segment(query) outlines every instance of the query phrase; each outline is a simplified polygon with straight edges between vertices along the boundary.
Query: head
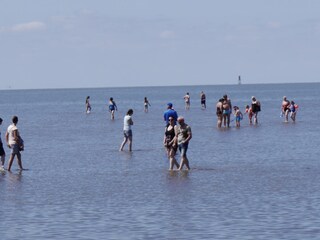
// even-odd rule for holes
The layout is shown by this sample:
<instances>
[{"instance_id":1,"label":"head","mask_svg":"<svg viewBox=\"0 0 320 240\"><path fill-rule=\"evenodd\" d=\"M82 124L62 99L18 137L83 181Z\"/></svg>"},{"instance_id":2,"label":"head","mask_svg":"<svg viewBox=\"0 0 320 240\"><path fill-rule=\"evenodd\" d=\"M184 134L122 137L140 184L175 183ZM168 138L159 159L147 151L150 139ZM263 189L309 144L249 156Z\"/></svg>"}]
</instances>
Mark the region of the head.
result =
<instances>
[{"instance_id":1,"label":"head","mask_svg":"<svg viewBox=\"0 0 320 240\"><path fill-rule=\"evenodd\" d=\"M287 99L287 97L285 96L283 96L283 100L286 101Z\"/></svg>"},{"instance_id":2,"label":"head","mask_svg":"<svg viewBox=\"0 0 320 240\"><path fill-rule=\"evenodd\" d=\"M227 100L228 97L226 93L223 97L224 100Z\"/></svg>"},{"instance_id":3,"label":"head","mask_svg":"<svg viewBox=\"0 0 320 240\"><path fill-rule=\"evenodd\" d=\"M2 125L3 120L4 119L0 118L0 125Z\"/></svg>"},{"instance_id":4,"label":"head","mask_svg":"<svg viewBox=\"0 0 320 240\"><path fill-rule=\"evenodd\" d=\"M291 104L294 105L296 103L293 101L291 101Z\"/></svg>"},{"instance_id":5,"label":"head","mask_svg":"<svg viewBox=\"0 0 320 240\"><path fill-rule=\"evenodd\" d=\"M219 101L219 102L223 102L224 100L224 98L220 98Z\"/></svg>"},{"instance_id":6,"label":"head","mask_svg":"<svg viewBox=\"0 0 320 240\"><path fill-rule=\"evenodd\" d=\"M172 109L173 106L172 103L167 103L167 107L168 109Z\"/></svg>"},{"instance_id":7,"label":"head","mask_svg":"<svg viewBox=\"0 0 320 240\"><path fill-rule=\"evenodd\" d=\"M169 117L168 122L169 120L169 124L174 124L175 122L173 117Z\"/></svg>"},{"instance_id":8,"label":"head","mask_svg":"<svg viewBox=\"0 0 320 240\"><path fill-rule=\"evenodd\" d=\"M247 104L245 108L248 109L251 107L248 105Z\"/></svg>"},{"instance_id":9,"label":"head","mask_svg":"<svg viewBox=\"0 0 320 240\"><path fill-rule=\"evenodd\" d=\"M251 99L252 101L256 101L256 100L255 96L252 96Z\"/></svg>"},{"instance_id":10,"label":"head","mask_svg":"<svg viewBox=\"0 0 320 240\"><path fill-rule=\"evenodd\" d=\"M188 95L189 95L189 92L185 93Z\"/></svg>"},{"instance_id":11,"label":"head","mask_svg":"<svg viewBox=\"0 0 320 240\"><path fill-rule=\"evenodd\" d=\"M90 95L89 97L88 95L86 99L90 99Z\"/></svg>"},{"instance_id":12,"label":"head","mask_svg":"<svg viewBox=\"0 0 320 240\"><path fill-rule=\"evenodd\" d=\"M183 124L184 124L184 117L180 116L181 117L178 117L177 121L180 125Z\"/></svg>"},{"instance_id":13,"label":"head","mask_svg":"<svg viewBox=\"0 0 320 240\"><path fill-rule=\"evenodd\" d=\"M13 116L12 119L12 123L17 124L18 122L18 117L17 116Z\"/></svg>"},{"instance_id":14,"label":"head","mask_svg":"<svg viewBox=\"0 0 320 240\"><path fill-rule=\"evenodd\" d=\"M113 97L110 97L110 101L113 101Z\"/></svg>"},{"instance_id":15,"label":"head","mask_svg":"<svg viewBox=\"0 0 320 240\"><path fill-rule=\"evenodd\" d=\"M127 115L132 115L133 113L133 109L129 109L127 112Z\"/></svg>"}]
</instances>

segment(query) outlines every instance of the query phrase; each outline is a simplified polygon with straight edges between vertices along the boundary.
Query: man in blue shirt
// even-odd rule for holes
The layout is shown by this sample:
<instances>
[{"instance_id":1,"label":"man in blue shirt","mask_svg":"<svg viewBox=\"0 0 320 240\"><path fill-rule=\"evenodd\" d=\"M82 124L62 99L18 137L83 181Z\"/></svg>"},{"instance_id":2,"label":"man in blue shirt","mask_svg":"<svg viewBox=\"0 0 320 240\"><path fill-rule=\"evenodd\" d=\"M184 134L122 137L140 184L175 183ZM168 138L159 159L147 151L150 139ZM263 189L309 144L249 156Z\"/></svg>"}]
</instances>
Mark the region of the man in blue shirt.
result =
<instances>
[{"instance_id":1,"label":"man in blue shirt","mask_svg":"<svg viewBox=\"0 0 320 240\"><path fill-rule=\"evenodd\" d=\"M166 122L167 125L169 122L169 117L173 117L174 119L175 125L178 117L178 116L177 112L173 109L173 107L172 103L168 103L167 105L167 109L164 113L164 119Z\"/></svg>"}]
</instances>

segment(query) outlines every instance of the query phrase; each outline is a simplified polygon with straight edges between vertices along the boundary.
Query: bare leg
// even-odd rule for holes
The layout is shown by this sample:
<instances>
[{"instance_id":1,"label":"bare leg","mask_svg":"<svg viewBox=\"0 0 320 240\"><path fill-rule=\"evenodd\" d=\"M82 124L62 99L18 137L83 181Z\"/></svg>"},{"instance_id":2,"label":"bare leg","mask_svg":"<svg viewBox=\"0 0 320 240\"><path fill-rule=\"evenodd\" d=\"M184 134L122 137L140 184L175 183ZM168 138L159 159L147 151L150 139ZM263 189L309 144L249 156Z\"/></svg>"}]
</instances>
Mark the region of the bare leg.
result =
<instances>
[{"instance_id":1,"label":"bare leg","mask_svg":"<svg viewBox=\"0 0 320 240\"><path fill-rule=\"evenodd\" d=\"M217 127L220 128L221 128L222 124L222 116L218 116Z\"/></svg>"},{"instance_id":2,"label":"bare leg","mask_svg":"<svg viewBox=\"0 0 320 240\"><path fill-rule=\"evenodd\" d=\"M126 143L128 139L129 138L125 137L120 147L119 151L123 151L124 146Z\"/></svg>"},{"instance_id":3,"label":"bare leg","mask_svg":"<svg viewBox=\"0 0 320 240\"><path fill-rule=\"evenodd\" d=\"M8 171L11 171L11 167L14 159L15 154L11 154L8 162Z\"/></svg>"},{"instance_id":4,"label":"bare leg","mask_svg":"<svg viewBox=\"0 0 320 240\"><path fill-rule=\"evenodd\" d=\"M129 143L129 151L132 151L132 136L130 136L128 137Z\"/></svg>"},{"instance_id":5,"label":"bare leg","mask_svg":"<svg viewBox=\"0 0 320 240\"><path fill-rule=\"evenodd\" d=\"M254 115L254 123L257 124L258 124L258 121L257 117L258 113L257 111Z\"/></svg>"},{"instance_id":6,"label":"bare leg","mask_svg":"<svg viewBox=\"0 0 320 240\"><path fill-rule=\"evenodd\" d=\"M285 122L289 122L288 121L289 110L286 110L285 113Z\"/></svg>"},{"instance_id":7,"label":"bare leg","mask_svg":"<svg viewBox=\"0 0 320 240\"><path fill-rule=\"evenodd\" d=\"M190 171L189 162L186 156L182 156L184 157L181 157L180 166L178 170L182 170L183 166L186 165L188 171L189 169Z\"/></svg>"},{"instance_id":8,"label":"bare leg","mask_svg":"<svg viewBox=\"0 0 320 240\"><path fill-rule=\"evenodd\" d=\"M22 170L23 170L21 158L21 154L19 153L17 153L17 159L18 165L21 171Z\"/></svg>"},{"instance_id":9,"label":"bare leg","mask_svg":"<svg viewBox=\"0 0 320 240\"><path fill-rule=\"evenodd\" d=\"M5 155L4 153L1 157L1 165L3 168L5 161Z\"/></svg>"},{"instance_id":10,"label":"bare leg","mask_svg":"<svg viewBox=\"0 0 320 240\"><path fill-rule=\"evenodd\" d=\"M169 170L173 170L174 164L178 169L180 166L175 158L175 153L176 153L174 149L172 147L169 154L170 163L170 167Z\"/></svg>"}]
</instances>

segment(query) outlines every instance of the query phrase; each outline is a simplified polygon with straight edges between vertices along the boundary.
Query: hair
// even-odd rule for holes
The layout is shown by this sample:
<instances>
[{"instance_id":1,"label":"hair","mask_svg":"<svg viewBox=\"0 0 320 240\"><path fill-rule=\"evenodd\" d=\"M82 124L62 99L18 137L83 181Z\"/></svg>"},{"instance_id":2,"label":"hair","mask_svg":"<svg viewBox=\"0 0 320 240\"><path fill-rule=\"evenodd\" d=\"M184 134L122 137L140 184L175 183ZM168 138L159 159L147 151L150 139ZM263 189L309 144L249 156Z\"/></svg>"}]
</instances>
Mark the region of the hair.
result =
<instances>
[{"instance_id":1,"label":"hair","mask_svg":"<svg viewBox=\"0 0 320 240\"><path fill-rule=\"evenodd\" d=\"M113 97L110 97L110 101L113 101Z\"/></svg>"},{"instance_id":2,"label":"hair","mask_svg":"<svg viewBox=\"0 0 320 240\"><path fill-rule=\"evenodd\" d=\"M15 125L18 121L18 117L17 116L13 116L12 119L12 121Z\"/></svg>"},{"instance_id":3,"label":"hair","mask_svg":"<svg viewBox=\"0 0 320 240\"><path fill-rule=\"evenodd\" d=\"M0 123L4 122L3 121L2 117L1 119L0 117Z\"/></svg>"},{"instance_id":4,"label":"hair","mask_svg":"<svg viewBox=\"0 0 320 240\"><path fill-rule=\"evenodd\" d=\"M127 111L127 115L129 115L133 114L133 109L130 109Z\"/></svg>"}]
</instances>

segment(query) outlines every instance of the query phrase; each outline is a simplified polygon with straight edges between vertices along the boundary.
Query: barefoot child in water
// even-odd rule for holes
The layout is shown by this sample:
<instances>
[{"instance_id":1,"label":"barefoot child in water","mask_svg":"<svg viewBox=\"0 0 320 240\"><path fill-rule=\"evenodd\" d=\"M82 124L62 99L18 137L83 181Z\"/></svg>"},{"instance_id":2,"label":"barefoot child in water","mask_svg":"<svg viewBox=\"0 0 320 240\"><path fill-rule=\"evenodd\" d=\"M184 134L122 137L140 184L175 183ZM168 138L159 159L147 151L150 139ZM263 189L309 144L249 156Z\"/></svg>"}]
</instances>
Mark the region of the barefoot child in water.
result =
<instances>
[{"instance_id":1,"label":"barefoot child in water","mask_svg":"<svg viewBox=\"0 0 320 240\"><path fill-rule=\"evenodd\" d=\"M295 122L296 116L296 112L298 108L298 105L294 103L296 102L292 101L290 103L290 108L289 106L290 112L290 116L293 122Z\"/></svg>"},{"instance_id":2,"label":"barefoot child in water","mask_svg":"<svg viewBox=\"0 0 320 240\"><path fill-rule=\"evenodd\" d=\"M253 114L251 107L248 105L246 105L245 114L248 114L249 122L251 124L252 124L252 120Z\"/></svg>"},{"instance_id":3,"label":"barefoot child in water","mask_svg":"<svg viewBox=\"0 0 320 240\"><path fill-rule=\"evenodd\" d=\"M240 107L234 106L234 112L236 123L236 127L240 127L240 122L243 118L243 115L239 108Z\"/></svg>"}]
</instances>

